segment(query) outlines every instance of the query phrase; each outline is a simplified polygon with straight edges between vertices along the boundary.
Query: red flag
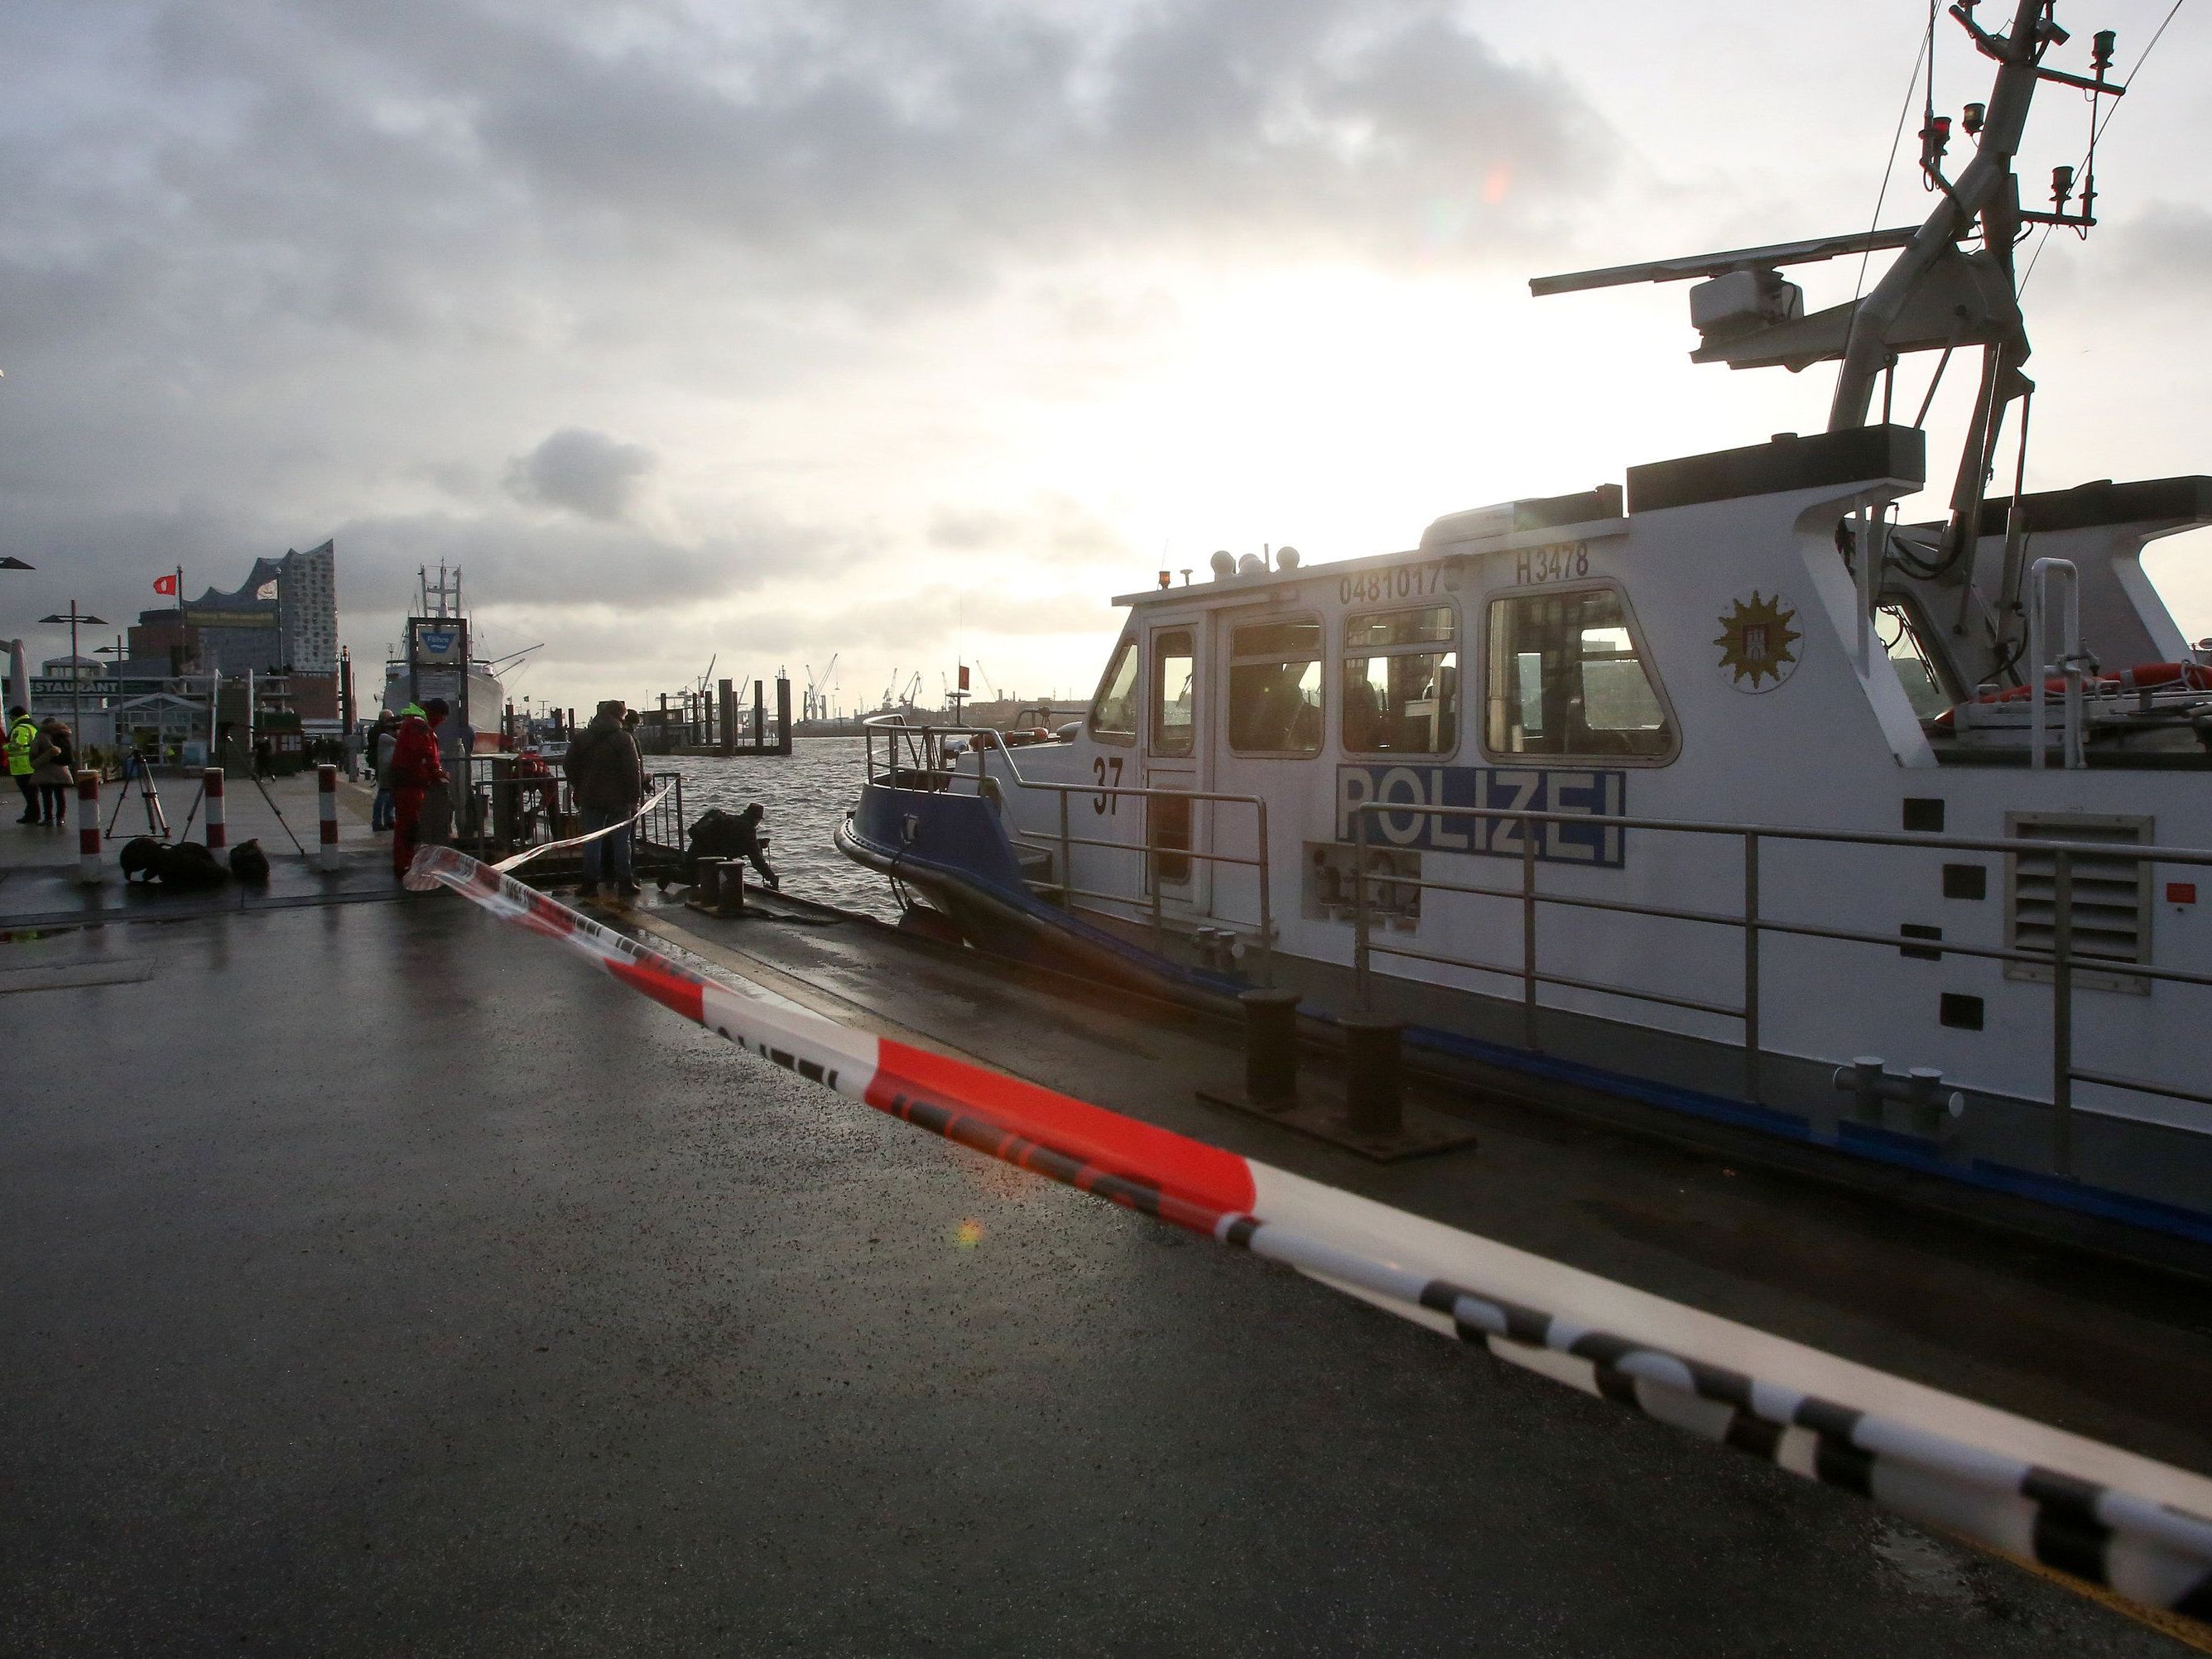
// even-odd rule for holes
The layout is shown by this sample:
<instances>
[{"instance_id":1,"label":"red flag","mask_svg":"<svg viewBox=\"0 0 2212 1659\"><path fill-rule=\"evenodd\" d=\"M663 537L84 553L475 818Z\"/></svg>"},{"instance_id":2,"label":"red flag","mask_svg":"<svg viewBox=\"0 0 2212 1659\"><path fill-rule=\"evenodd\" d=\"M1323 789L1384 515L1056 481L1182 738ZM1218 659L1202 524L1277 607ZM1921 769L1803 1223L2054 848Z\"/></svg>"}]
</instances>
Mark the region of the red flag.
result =
<instances>
[{"instance_id":1,"label":"red flag","mask_svg":"<svg viewBox=\"0 0 2212 1659\"><path fill-rule=\"evenodd\" d=\"M958 689L963 691L970 690L969 669L964 665L958 666Z\"/></svg>"},{"instance_id":2,"label":"red flag","mask_svg":"<svg viewBox=\"0 0 2212 1659\"><path fill-rule=\"evenodd\" d=\"M178 592L178 579L174 573L157 577L153 583L154 591L159 595L175 596Z\"/></svg>"}]
</instances>

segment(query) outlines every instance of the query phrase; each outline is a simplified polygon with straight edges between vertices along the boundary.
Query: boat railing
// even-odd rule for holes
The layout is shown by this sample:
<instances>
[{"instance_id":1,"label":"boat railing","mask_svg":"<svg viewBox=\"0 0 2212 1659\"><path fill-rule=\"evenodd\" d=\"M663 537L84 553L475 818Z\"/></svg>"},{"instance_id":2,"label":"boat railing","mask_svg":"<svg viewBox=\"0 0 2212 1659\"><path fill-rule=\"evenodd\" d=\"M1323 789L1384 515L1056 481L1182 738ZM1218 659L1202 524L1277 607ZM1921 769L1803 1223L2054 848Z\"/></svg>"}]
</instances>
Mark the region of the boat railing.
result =
<instances>
[{"instance_id":1,"label":"boat railing","mask_svg":"<svg viewBox=\"0 0 2212 1659\"><path fill-rule=\"evenodd\" d=\"M1122 913L1074 903L1080 897L1146 915L1157 946L1165 940L1162 867L1166 858L1183 858L1253 869L1257 878L1259 983L1272 985L1274 939L1267 801L1257 794L1098 783L1064 782L1026 777L1015 759L1019 745L1007 744L995 728L969 726L908 726L900 715L884 715L863 721L865 775L868 782L951 793L958 782L971 782L976 794L986 794L992 781L984 756L994 747L1003 756L1010 779L1018 789L1057 796L1058 834L1046 836L1009 826L1010 836L1041 851L1058 852L1055 882L1030 882L1031 888L1058 892L1065 907L1122 920ZM1158 839L1152 812L1142 814L1141 840L1135 843L1073 834L1069 799L1077 795L1103 799L1164 799L1249 806L1253 811L1253 851L1249 855L1166 843ZM1143 854L1147 879L1144 898L1073 885L1073 851L1079 847ZM965 752L947 752L947 743L956 738L969 744ZM976 760L972 774L961 768L969 753ZM885 743L880 769L876 745L879 734Z\"/></svg>"},{"instance_id":2,"label":"boat railing","mask_svg":"<svg viewBox=\"0 0 2212 1659\"><path fill-rule=\"evenodd\" d=\"M467 774L456 826L457 839L471 843L479 857L513 852L572 833L576 808L565 779L557 768L533 773L520 772L514 753L488 753L466 756ZM642 849L681 851L686 844L688 823L683 801L683 777L675 771L656 771L647 774L646 793L661 798L635 823L633 833Z\"/></svg>"},{"instance_id":3,"label":"boat railing","mask_svg":"<svg viewBox=\"0 0 2212 1659\"><path fill-rule=\"evenodd\" d=\"M2075 860L2212 868L2212 850L2040 838L1995 839L1806 828L1526 810L1367 801L1350 809L1356 863L1353 908L1355 995L1362 1011L1373 1011L1373 957L1382 955L1516 977L1521 981L1521 1046L1538 1050L1538 989L1546 985L1640 1000L1741 1022L1744 1098L1755 1103L1761 1098L1760 972L1762 939L1772 934L1875 946L1892 952L1915 945L1911 937L1779 919L1765 913L1761 903L1760 851L1771 842L1808 842L2049 858L2052 873L2051 949L2040 950L1930 941L1926 951L2027 966L2049 977L2052 992L2050 1103L2053 1110L2052 1167L2061 1176L2073 1174L2074 1091L2077 1083L2212 1106L2212 1095L2171 1084L2089 1069L2077 1064L2073 1048L2076 975L2124 971L2113 957L2075 949ZM1535 825L1562 824L1587 828L1595 822L1609 830L1662 832L1735 840L1741 847L1741 902L1735 911L1708 911L1539 889ZM1742 941L1740 1000L1734 1005L1561 973L1539 965L1537 915L1544 904L1738 929ZM1519 826L1519 881L1510 886L1486 886L1370 871L1371 822L1394 815L1510 823ZM1428 951L1376 938L1370 884L1517 901L1522 909L1518 965ZM2212 988L2212 975L2129 960L2123 969L2129 978Z\"/></svg>"}]
</instances>

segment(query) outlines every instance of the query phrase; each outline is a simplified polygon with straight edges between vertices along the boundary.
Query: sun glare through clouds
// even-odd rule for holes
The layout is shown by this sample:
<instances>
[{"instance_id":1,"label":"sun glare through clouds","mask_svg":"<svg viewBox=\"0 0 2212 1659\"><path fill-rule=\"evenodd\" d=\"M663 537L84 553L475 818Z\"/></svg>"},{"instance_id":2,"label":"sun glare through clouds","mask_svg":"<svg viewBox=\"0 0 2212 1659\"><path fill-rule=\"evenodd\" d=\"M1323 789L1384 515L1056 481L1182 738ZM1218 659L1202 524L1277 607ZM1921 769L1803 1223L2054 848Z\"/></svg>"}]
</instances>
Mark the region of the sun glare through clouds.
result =
<instances>
[{"instance_id":1,"label":"sun glare through clouds","mask_svg":"<svg viewBox=\"0 0 2212 1659\"><path fill-rule=\"evenodd\" d=\"M147 562L209 569L337 536L342 625L357 657L380 653L422 563L459 562L489 638L544 645L530 673L575 702L687 682L718 652L763 665L841 659L848 707L907 667L979 656L1025 692L1086 690L1117 619L1106 599L1227 549L1292 544L1315 561L1409 546L1439 514L1620 480L1627 465L1823 427L1832 373L1693 369L1683 283L1531 299L1530 276L1850 230L1868 224L1924 8L1861 8L1848 55L1820 13L1770 9L1757 31L1711 27L1721 12L1612 3L1542 12L1474 0L1326 0L1283 11L1239 0L1100 1L1031 9L1021 31L983 0L830 11L804 31L674 9L619 22L461 0L424 12L367 8L335 33L276 7L256 39L234 9L150 1L119 8L15 7L0 20L0 49L52 68L0 133L25 184L0 234L0 309L42 321L9 347L0 476L31 606L65 554L88 602L120 605ZM2212 106L2186 95L2212 66L2212 35L2182 13L2100 155L2100 230L2040 245L2029 314L2038 393L2030 487L2203 472L2212 359L2212 183L2176 161L2212 149ZM2191 635L2212 633L2212 575L2192 537L2148 556ZM2070 110L2039 106L2022 171L2075 158ZM2107 0L2124 63L2160 23L2167 0ZM1946 102L1986 81L1969 43L1948 42L1939 73ZM1808 307L1850 297L1850 260L1803 270ZM1930 417L1934 468L1961 422L1958 372ZM1927 210L1906 157L1883 197L1893 223ZM1924 356L1899 373L1908 408L1926 380ZM1825 64L1817 100L1795 70ZM1941 511L1948 475L1911 511Z\"/></svg>"}]
</instances>

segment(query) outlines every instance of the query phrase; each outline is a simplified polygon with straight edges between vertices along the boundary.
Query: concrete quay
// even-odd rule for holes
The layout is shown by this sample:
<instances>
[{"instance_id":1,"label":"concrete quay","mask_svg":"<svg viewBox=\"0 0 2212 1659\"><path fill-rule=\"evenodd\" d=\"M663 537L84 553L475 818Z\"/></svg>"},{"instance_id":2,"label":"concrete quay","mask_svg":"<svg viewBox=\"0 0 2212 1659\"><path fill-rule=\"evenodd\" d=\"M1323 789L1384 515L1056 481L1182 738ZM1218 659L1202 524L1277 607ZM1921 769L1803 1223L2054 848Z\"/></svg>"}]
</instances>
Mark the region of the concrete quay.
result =
<instances>
[{"instance_id":1,"label":"concrete quay","mask_svg":"<svg viewBox=\"0 0 2212 1659\"><path fill-rule=\"evenodd\" d=\"M316 775L310 770L257 786L247 775L233 775L225 781L225 824L229 848L257 839L271 861L271 879L264 888L234 883L203 892L170 892L154 884L125 883L116 860L129 838L149 832L149 816L138 785L103 784L98 806L104 836L103 880L89 885L80 878L81 804L72 796L64 830L20 825L10 812L0 813L0 926L17 931L88 926L203 912L324 902L334 898L385 897L398 890L390 866L389 838L369 831L370 788L340 780L337 790L340 869L328 873L316 867L319 820ZM165 774L154 780L173 839L205 842L205 812L199 775Z\"/></svg>"},{"instance_id":2,"label":"concrete quay","mask_svg":"<svg viewBox=\"0 0 2212 1659\"><path fill-rule=\"evenodd\" d=\"M267 895L69 894L76 839L0 823L0 959L11 1079L0 1115L0 1654L763 1653L2152 1656L2187 1650L2123 1613L1823 1489L1516 1371L1325 1289L915 1133L744 1054L451 895L400 895L353 791L337 876L304 870L252 786L232 787L233 840L258 832L278 867ZM1869 1200L1500 1102L1457 1102L1483 1137L1475 1152L1384 1169L1195 1100L1194 1079L1238 1066L1233 1031L1100 995L1074 998L980 960L823 913L726 922L651 903L601 910L735 978L874 1029L908 1031L1242 1152L2194 1468L2212 1468L2212 1346L2202 1286L1881 1209ZM296 781L271 787L312 853L314 795Z\"/></svg>"}]
</instances>

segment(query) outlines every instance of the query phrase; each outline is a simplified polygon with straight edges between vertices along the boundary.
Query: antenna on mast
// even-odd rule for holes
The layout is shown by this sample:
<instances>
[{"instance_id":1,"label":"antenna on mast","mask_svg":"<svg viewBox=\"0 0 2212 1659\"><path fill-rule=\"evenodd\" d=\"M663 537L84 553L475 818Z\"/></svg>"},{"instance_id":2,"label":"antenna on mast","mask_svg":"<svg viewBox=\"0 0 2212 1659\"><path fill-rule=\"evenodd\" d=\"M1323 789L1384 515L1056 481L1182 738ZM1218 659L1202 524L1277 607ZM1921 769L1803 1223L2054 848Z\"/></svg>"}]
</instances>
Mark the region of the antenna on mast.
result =
<instances>
[{"instance_id":1,"label":"antenna on mast","mask_svg":"<svg viewBox=\"0 0 2212 1659\"><path fill-rule=\"evenodd\" d=\"M2089 76L2045 67L2045 53L2070 39L2052 15L2057 0L2017 0L2008 33L1995 34L1975 21L1975 0L1956 0L1948 13L1997 69L1988 100L1966 104L1957 125L1975 147L1955 180L1945 173L1954 123L1927 106L1919 165L1939 198L1923 224L1540 278L1529 285L1537 296L1626 283L1706 278L1690 291L1692 319L1702 338L1692 361L1801 370L1824 361L1838 362L1828 424L1831 432L1868 426L1876 383L1902 353L1942 350L1937 379L1958 347L1980 347L1984 361L1942 546L1917 574L1943 578L1978 538L1982 501L2007 406L2032 394L2033 384L2021 371L2031 350L2017 296L2013 252L2024 225L2063 226L2085 234L2095 223L2093 156L2083 164L2077 204L2073 167L2053 170L2051 212L2022 210L2014 164L2037 84L2048 80L2101 98L2123 96L2127 89L2109 77L2116 33L2100 30L2094 39ZM1782 266L1884 249L1898 250L1891 266L1865 296L1807 315L1799 288L1779 275ZM2003 607L2017 599L2008 581ZM1978 234L1978 248L1960 245Z\"/></svg>"}]
</instances>

